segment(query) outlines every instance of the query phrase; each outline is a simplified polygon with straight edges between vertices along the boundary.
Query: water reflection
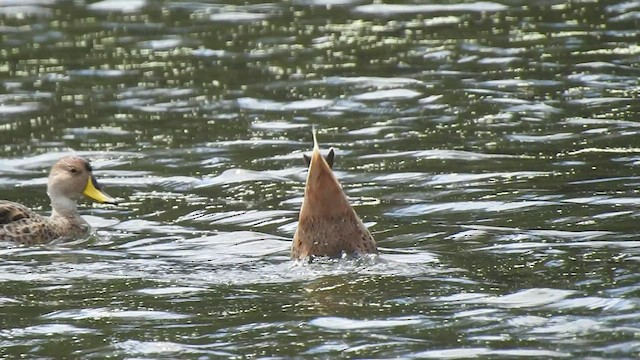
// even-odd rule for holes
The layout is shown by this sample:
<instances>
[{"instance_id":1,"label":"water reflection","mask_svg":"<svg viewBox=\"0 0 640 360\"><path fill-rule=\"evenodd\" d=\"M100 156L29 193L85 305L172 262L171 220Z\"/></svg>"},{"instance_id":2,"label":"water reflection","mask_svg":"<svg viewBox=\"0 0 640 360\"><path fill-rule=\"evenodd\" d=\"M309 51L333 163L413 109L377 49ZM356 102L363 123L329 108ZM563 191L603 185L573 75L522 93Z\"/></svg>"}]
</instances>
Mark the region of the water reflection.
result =
<instances>
[{"instance_id":1,"label":"water reflection","mask_svg":"<svg viewBox=\"0 0 640 360\"><path fill-rule=\"evenodd\" d=\"M522 4L514 1L422 4L329 0L262 3L108 0L93 2L44 1L0 2L0 32L4 46L0 54L0 196L46 210L46 171L57 158L73 153L90 158L104 185L126 199L117 209L84 204L81 211L97 232L88 240L30 248L2 244L0 251L0 355L11 358L23 353L35 357L213 357L448 358L633 357L638 355L638 241L636 237L638 166L638 62L636 1ZM318 128L324 143L337 149L336 170L345 190L381 246L381 258L350 261L345 259L299 264L288 259L306 174L301 154L310 148L310 126Z\"/></svg>"}]
</instances>

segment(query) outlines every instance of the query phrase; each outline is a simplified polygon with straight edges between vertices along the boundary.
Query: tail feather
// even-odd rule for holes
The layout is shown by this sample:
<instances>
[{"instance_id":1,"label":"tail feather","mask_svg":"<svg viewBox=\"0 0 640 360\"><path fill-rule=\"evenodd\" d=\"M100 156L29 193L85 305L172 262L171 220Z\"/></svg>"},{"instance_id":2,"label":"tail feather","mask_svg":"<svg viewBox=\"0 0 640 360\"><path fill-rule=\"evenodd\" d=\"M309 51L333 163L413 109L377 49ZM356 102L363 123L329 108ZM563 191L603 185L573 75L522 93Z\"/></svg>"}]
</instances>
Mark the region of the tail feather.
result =
<instances>
[{"instance_id":1,"label":"tail feather","mask_svg":"<svg viewBox=\"0 0 640 360\"><path fill-rule=\"evenodd\" d=\"M311 256L322 256L339 257L343 254L354 255L376 254L378 252L375 241L350 204L338 180L332 170L333 158L333 149L329 154L327 161L320 154L315 127L312 130L314 145L313 153L310 159L305 190L305 194L299 216L298 226L294 235L291 254L293 258L300 259Z\"/></svg>"},{"instance_id":2,"label":"tail feather","mask_svg":"<svg viewBox=\"0 0 640 360\"><path fill-rule=\"evenodd\" d=\"M313 151L320 151L317 139L317 133L315 127L315 125L313 125L312 128L313 146Z\"/></svg>"}]
</instances>

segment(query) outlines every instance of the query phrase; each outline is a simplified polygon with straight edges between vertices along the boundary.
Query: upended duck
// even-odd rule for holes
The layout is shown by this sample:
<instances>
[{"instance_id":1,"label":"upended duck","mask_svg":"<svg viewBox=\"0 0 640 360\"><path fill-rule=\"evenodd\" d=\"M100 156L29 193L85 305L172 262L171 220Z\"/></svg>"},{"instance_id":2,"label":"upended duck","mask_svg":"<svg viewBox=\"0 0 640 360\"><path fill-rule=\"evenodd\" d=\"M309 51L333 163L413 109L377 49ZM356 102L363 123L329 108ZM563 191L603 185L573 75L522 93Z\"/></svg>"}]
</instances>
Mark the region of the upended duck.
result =
<instances>
[{"instance_id":1,"label":"upended duck","mask_svg":"<svg viewBox=\"0 0 640 360\"><path fill-rule=\"evenodd\" d=\"M68 239L80 238L89 235L90 226L80 215L77 209L77 202L83 195L100 203L117 204L116 200L102 191L92 172L91 164L85 159L77 156L68 156L59 160L53 165L48 178L47 193L51 201L52 212L49 217L42 216L22 204L4 200L0 200L0 240L29 245L40 244L63 238Z\"/></svg>"},{"instance_id":2,"label":"upended duck","mask_svg":"<svg viewBox=\"0 0 640 360\"><path fill-rule=\"evenodd\" d=\"M319 256L333 257L352 256L359 256L378 253L376 244L372 236L350 204L339 182L332 171L334 152L332 148L326 158L321 155L316 136L315 130L313 134L314 147L310 157L303 155L308 168L303 204L300 211L298 225L294 237L291 252L292 259L301 259Z\"/></svg>"}]
</instances>

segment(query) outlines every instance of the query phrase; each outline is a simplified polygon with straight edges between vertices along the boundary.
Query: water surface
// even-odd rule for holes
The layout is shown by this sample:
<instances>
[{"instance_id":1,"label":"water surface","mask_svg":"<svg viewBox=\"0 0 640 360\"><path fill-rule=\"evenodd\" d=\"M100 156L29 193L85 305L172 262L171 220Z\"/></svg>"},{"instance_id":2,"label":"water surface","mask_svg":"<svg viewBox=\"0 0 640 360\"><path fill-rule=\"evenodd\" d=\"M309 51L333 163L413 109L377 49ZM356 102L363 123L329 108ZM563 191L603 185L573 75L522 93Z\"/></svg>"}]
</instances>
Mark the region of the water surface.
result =
<instances>
[{"instance_id":1,"label":"water surface","mask_svg":"<svg viewBox=\"0 0 640 360\"><path fill-rule=\"evenodd\" d=\"M640 162L638 11L637 1L547 2L373 2L345 0L296 0L285 2L110 1L41 1L0 1L0 196L48 212L45 190L47 170L61 156L72 153L88 157L109 193L125 200L117 207L82 203L81 212L97 231L89 240L35 247L0 245L0 356L8 358L379 358L635 358L640 356L640 252L637 166ZM301 155L311 149L311 126L316 126L322 146L336 148L336 172L356 209L371 230L382 252L379 258L328 260L299 265L288 258L307 173Z\"/></svg>"}]
</instances>

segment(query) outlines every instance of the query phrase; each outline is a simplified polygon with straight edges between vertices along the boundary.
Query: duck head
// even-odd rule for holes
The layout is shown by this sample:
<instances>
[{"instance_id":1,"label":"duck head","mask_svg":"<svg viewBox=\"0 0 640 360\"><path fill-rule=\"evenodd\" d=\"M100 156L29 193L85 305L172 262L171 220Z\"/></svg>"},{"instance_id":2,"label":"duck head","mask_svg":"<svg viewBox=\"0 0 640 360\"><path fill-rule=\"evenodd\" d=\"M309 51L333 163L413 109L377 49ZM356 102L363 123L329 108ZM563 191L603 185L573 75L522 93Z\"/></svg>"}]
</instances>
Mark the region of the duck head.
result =
<instances>
[{"instance_id":1,"label":"duck head","mask_svg":"<svg viewBox=\"0 0 640 360\"><path fill-rule=\"evenodd\" d=\"M117 204L117 200L106 194L101 188L93 174L91 164L85 159L78 156L68 156L61 159L54 164L50 172L48 180L47 191L51 199L54 211L75 210L75 202L80 199L83 195L97 202L102 203Z\"/></svg>"}]
</instances>

